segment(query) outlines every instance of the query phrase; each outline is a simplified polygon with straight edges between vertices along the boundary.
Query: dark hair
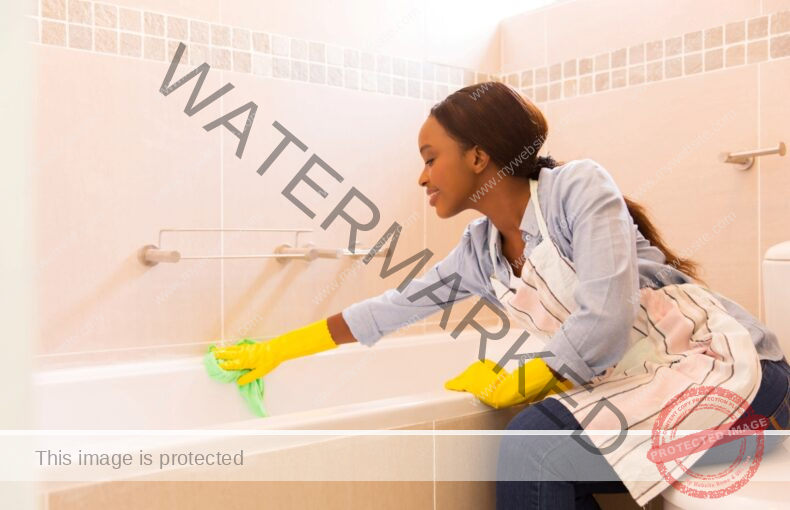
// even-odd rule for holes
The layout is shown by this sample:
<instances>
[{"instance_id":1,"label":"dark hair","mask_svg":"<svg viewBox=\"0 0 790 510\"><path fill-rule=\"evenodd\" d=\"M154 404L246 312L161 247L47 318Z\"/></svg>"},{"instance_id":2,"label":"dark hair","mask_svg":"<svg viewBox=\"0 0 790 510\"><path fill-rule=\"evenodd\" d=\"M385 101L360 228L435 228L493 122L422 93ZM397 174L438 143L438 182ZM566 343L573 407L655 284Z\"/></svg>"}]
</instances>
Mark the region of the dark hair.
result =
<instances>
[{"instance_id":1,"label":"dark hair","mask_svg":"<svg viewBox=\"0 0 790 510\"><path fill-rule=\"evenodd\" d=\"M510 87L500 82L485 82L465 87L451 94L431 108L430 113L457 142L466 150L476 145L482 148L496 165L517 177L537 179L542 167L553 168L565 163L554 160L550 155L543 157L538 154L548 135L548 124L546 118L536 105ZM702 281L698 276L698 264L688 259L683 259L668 247L652 222L645 207L623 195L628 210L639 230L649 242L663 253L668 264L697 280ZM526 150L527 158L522 156Z\"/></svg>"}]
</instances>

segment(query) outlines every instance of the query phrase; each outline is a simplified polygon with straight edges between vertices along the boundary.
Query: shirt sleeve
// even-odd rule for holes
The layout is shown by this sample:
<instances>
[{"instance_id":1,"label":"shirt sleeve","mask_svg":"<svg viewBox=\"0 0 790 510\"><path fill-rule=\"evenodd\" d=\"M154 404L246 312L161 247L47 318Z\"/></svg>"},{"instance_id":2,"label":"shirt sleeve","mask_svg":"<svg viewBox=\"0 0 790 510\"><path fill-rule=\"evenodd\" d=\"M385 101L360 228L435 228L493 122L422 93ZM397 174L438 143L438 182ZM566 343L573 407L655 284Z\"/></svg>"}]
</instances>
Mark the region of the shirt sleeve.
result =
<instances>
[{"instance_id":1,"label":"shirt sleeve","mask_svg":"<svg viewBox=\"0 0 790 510\"><path fill-rule=\"evenodd\" d=\"M421 277L413 279L400 293L397 289L391 289L379 295L351 305L342 311L342 315L353 335L359 343L370 346L374 344L383 336L402 327L406 327L442 309L440 305L436 303L426 294L411 302L408 298L444 279L445 284L433 289L432 293L443 303L456 302L470 297L473 293L469 288L468 268L472 267L470 263L474 258L471 235L468 226L461 240L445 258L437 263ZM455 273L462 277L459 285L449 277ZM459 286L455 295L450 301L453 285Z\"/></svg>"},{"instance_id":2,"label":"shirt sleeve","mask_svg":"<svg viewBox=\"0 0 790 510\"><path fill-rule=\"evenodd\" d=\"M631 217L624 199L615 182L605 169L595 162L591 167L568 168L561 178L564 182L561 199L571 232L572 257L578 281L574 296L578 306L546 343L545 348L555 356L543 359L549 367L559 372L563 364L587 382L620 360L627 350L631 329L638 313L639 278L635 236Z\"/></svg>"}]
</instances>

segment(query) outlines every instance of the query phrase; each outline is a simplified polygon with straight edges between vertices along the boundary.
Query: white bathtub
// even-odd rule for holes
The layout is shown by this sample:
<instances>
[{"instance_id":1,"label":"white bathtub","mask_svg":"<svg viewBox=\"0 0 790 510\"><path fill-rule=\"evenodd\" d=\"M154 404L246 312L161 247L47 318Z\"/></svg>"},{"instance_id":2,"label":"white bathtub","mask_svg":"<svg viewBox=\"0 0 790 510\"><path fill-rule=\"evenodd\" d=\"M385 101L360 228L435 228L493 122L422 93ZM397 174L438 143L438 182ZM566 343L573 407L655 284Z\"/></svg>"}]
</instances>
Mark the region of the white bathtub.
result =
<instances>
[{"instance_id":1,"label":"white bathtub","mask_svg":"<svg viewBox=\"0 0 790 510\"><path fill-rule=\"evenodd\" d=\"M179 360L53 370L36 374L34 382L38 429L55 430L78 429L97 430L228 428L265 429L393 428L483 410L468 394L445 390L442 384L476 360L479 348L479 335L471 328L454 340L448 332L407 337L382 339L373 348L351 343L335 349L285 363L265 377L265 402L269 417L257 418L248 410L234 385L215 382L206 375L201 356ZM514 330L501 340L488 342L486 357L498 361L522 331ZM540 345L528 340L519 352L537 351ZM512 369L517 363L512 360L506 367Z\"/></svg>"},{"instance_id":2,"label":"white bathtub","mask_svg":"<svg viewBox=\"0 0 790 510\"><path fill-rule=\"evenodd\" d=\"M265 400L270 417L258 419L247 408L234 385L215 382L206 375L201 356L180 360L52 370L36 374L34 381L38 428L54 432L37 438L37 450L72 452L148 452L154 454L188 452L244 452L244 467L214 471L185 467L161 470L154 466L135 465L121 469L50 466L35 467L46 492L72 490L81 481L112 480L343 480L435 481L437 451L454 438L436 438L420 429L410 436L386 434L386 430L399 428L432 429L434 425L492 410L466 393L444 390L443 384L477 359L480 339L474 328L455 339L448 332L384 339L371 348L352 343L312 356L286 362L266 377ZM485 452L486 459L468 479L492 479L496 436L469 441L475 451ZM504 339L489 342L485 356L498 361L522 332L514 329ZM315 431L358 430L383 430L386 435L325 435ZM456 442L449 449L455 455L469 457ZM519 352L531 352L537 346L528 341ZM510 369L517 366L514 360L505 366Z\"/></svg>"},{"instance_id":3,"label":"white bathtub","mask_svg":"<svg viewBox=\"0 0 790 510\"><path fill-rule=\"evenodd\" d=\"M35 375L38 429L112 431L115 435L68 435L59 431L37 439L37 449L112 453L145 451L153 455L194 452L244 452L244 466L216 469L132 465L123 469L46 466L36 469L44 492L65 494L84 489L85 481L120 480L376 481L494 481L498 437L494 435L444 436L418 430L407 431L418 435L333 435L316 431L368 429L376 433L397 428L435 429L480 428L481 421L462 424L463 417L490 410L468 394L443 390L443 384L478 357L479 337L473 329L454 340L448 332L382 340L373 348L353 344L285 363L266 377L266 403L270 418L253 418L233 385L211 381L205 373L201 357L180 360L86 368L53 370ZM498 360L522 332L515 330L502 340L489 342L486 358ZM781 480L782 474L767 458L752 482ZM541 351L540 342L528 340L519 352ZM147 436L134 431L151 431ZM515 368L515 360L505 367Z\"/></svg>"}]
</instances>

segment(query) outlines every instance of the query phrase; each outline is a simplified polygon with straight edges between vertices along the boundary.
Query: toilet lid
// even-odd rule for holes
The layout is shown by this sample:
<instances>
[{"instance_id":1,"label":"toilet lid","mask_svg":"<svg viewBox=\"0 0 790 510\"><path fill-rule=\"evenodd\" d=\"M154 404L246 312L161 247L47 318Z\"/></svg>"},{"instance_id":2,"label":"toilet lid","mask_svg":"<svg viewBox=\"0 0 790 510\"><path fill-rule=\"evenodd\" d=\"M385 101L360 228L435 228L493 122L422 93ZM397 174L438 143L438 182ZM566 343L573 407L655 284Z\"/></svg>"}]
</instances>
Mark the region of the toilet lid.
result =
<instances>
[{"instance_id":1,"label":"toilet lid","mask_svg":"<svg viewBox=\"0 0 790 510\"><path fill-rule=\"evenodd\" d=\"M718 499L701 499L688 496L670 486L661 495L664 500L664 510L742 510L752 508L766 509L779 508L786 508L788 504L788 473L790 473L790 441L785 440L765 455L753 478L743 487L734 493ZM718 470L716 464L709 467L711 473L723 470L728 466L722 465Z\"/></svg>"},{"instance_id":2,"label":"toilet lid","mask_svg":"<svg viewBox=\"0 0 790 510\"><path fill-rule=\"evenodd\" d=\"M769 247L764 256L764 260L781 261L790 261L790 241L786 241Z\"/></svg>"}]
</instances>

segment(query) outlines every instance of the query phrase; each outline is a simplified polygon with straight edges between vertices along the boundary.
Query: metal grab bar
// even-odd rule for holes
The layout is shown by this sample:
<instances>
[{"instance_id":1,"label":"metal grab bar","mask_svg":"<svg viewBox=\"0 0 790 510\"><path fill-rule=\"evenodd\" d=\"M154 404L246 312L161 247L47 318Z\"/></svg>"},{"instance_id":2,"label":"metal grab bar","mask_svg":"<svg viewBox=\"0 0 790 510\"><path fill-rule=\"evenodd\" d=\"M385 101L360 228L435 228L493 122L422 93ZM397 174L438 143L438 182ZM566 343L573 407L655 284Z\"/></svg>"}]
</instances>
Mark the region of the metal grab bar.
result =
<instances>
[{"instance_id":1,"label":"metal grab bar","mask_svg":"<svg viewBox=\"0 0 790 510\"><path fill-rule=\"evenodd\" d=\"M145 245L138 251L138 258L143 265L154 266L161 262L170 263L176 263L182 260L203 260L236 259L275 258L281 261L292 259L306 259L310 256L314 256L315 252L309 252L310 247L303 247L296 251L284 253L264 254L222 255L188 256L184 256L177 250L163 249L163 233L168 232L244 232L248 231L265 232L294 233L294 245L298 247L300 234L312 232L312 229L265 228L215 228L193 227L180 227L176 228L163 228L159 230L158 239L158 245ZM282 245L277 248L292 248L291 245Z\"/></svg>"},{"instance_id":2,"label":"metal grab bar","mask_svg":"<svg viewBox=\"0 0 790 510\"><path fill-rule=\"evenodd\" d=\"M314 232L312 229L300 228L295 229L287 228L215 228L193 227L172 227L168 228L163 228L159 230L158 239L159 246L163 245L162 238L163 233L168 232L247 232L247 231L286 233L290 232L294 233L294 243L298 245L299 234Z\"/></svg>"},{"instance_id":3,"label":"metal grab bar","mask_svg":"<svg viewBox=\"0 0 790 510\"><path fill-rule=\"evenodd\" d=\"M358 242L354 245L356 245L355 250L353 251L346 249L341 249L342 255L350 257L359 257L367 255L374 247L362 248L358 246L362 243ZM385 257L387 251L383 244L378 252L373 256L378 257ZM385 245L388 243L384 243Z\"/></svg>"},{"instance_id":4,"label":"metal grab bar","mask_svg":"<svg viewBox=\"0 0 790 510\"><path fill-rule=\"evenodd\" d=\"M779 146L772 148L760 149L724 154L724 162L739 165L740 165L739 170L749 170L753 165L756 157L776 154L780 156L786 156L786 147L784 142L779 142Z\"/></svg>"},{"instance_id":5,"label":"metal grab bar","mask_svg":"<svg viewBox=\"0 0 790 510\"><path fill-rule=\"evenodd\" d=\"M310 261L320 258L324 258L335 259L340 258L342 250L340 249L324 249L315 247L311 242L305 247L293 247L288 244L278 246L275 250L275 254L284 255L295 255Z\"/></svg>"},{"instance_id":6,"label":"metal grab bar","mask_svg":"<svg viewBox=\"0 0 790 510\"><path fill-rule=\"evenodd\" d=\"M256 228L230 228L226 229L214 228L164 228L159 231L159 245L148 244L142 247L138 253L138 258L142 265L154 266L160 263L176 263L182 260L210 260L233 259L266 259L273 258L281 262L296 259L310 261L321 258L332 259L338 259L345 256L353 257L366 255L372 248L351 251L347 249L336 248L319 248L310 242L303 246L299 246L299 234L312 232L312 229L278 229ZM162 249L162 233L167 232L224 232L227 231L244 232L248 231L269 232L294 232L294 244L281 244L275 248L274 253L263 254L183 256L179 250ZM384 252L380 250L375 256L386 256Z\"/></svg>"}]
</instances>

